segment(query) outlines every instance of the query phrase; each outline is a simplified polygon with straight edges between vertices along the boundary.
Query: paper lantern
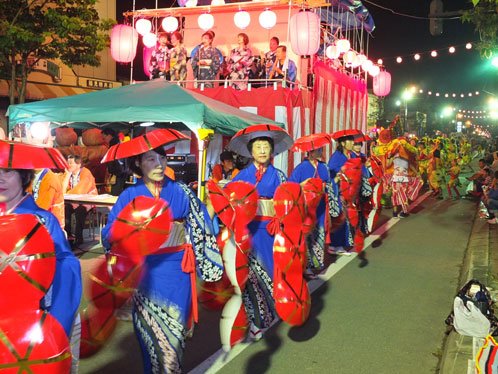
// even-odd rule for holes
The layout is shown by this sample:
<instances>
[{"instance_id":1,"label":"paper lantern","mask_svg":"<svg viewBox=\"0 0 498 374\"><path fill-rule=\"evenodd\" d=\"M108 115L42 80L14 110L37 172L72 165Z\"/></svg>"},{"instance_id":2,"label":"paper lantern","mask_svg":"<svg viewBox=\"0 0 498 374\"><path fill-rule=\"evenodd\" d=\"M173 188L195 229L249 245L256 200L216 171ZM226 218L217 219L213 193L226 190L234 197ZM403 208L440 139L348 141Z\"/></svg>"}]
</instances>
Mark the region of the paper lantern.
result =
<instances>
[{"instance_id":1,"label":"paper lantern","mask_svg":"<svg viewBox=\"0 0 498 374\"><path fill-rule=\"evenodd\" d=\"M270 29L274 27L276 23L277 19L276 13L268 9L264 11L259 15L259 22L262 27L266 29Z\"/></svg>"},{"instance_id":2,"label":"paper lantern","mask_svg":"<svg viewBox=\"0 0 498 374\"><path fill-rule=\"evenodd\" d=\"M343 54L350 50L350 43L348 39L340 39L335 42L335 43L340 53Z\"/></svg>"},{"instance_id":3,"label":"paper lantern","mask_svg":"<svg viewBox=\"0 0 498 374\"><path fill-rule=\"evenodd\" d=\"M378 76L380 72L380 67L377 65L372 65L368 71L371 76L374 77Z\"/></svg>"},{"instance_id":4,"label":"paper lantern","mask_svg":"<svg viewBox=\"0 0 498 374\"><path fill-rule=\"evenodd\" d=\"M381 71L378 75L373 78L373 91L375 95L382 97L386 96L390 93L391 87L391 75L389 72L385 71Z\"/></svg>"},{"instance_id":5,"label":"paper lantern","mask_svg":"<svg viewBox=\"0 0 498 374\"><path fill-rule=\"evenodd\" d=\"M320 46L320 19L318 15L308 10L304 10L292 15L290 22L290 38L292 50L298 55L304 56L307 55L312 55L316 54Z\"/></svg>"},{"instance_id":6,"label":"paper lantern","mask_svg":"<svg viewBox=\"0 0 498 374\"><path fill-rule=\"evenodd\" d=\"M186 0L185 7L193 7L197 6L198 2L197 0L188 0L187 2Z\"/></svg>"},{"instance_id":7,"label":"paper lantern","mask_svg":"<svg viewBox=\"0 0 498 374\"><path fill-rule=\"evenodd\" d=\"M361 66L364 71L367 72L368 72L373 65L373 63L372 61L367 59L367 60L364 61Z\"/></svg>"},{"instance_id":8,"label":"paper lantern","mask_svg":"<svg viewBox=\"0 0 498 374\"><path fill-rule=\"evenodd\" d=\"M225 3L225 1L223 0L212 0L211 3L212 6L224 5Z\"/></svg>"},{"instance_id":9,"label":"paper lantern","mask_svg":"<svg viewBox=\"0 0 498 374\"><path fill-rule=\"evenodd\" d=\"M130 26L124 25L117 25L112 28L111 34L111 54L113 59L118 62L127 63L133 61L136 55L136 51L138 42L138 34L136 30Z\"/></svg>"},{"instance_id":10,"label":"paper lantern","mask_svg":"<svg viewBox=\"0 0 498 374\"><path fill-rule=\"evenodd\" d=\"M165 17L162 21L162 26L163 30L169 33L171 33L177 30L179 25L177 18L172 16L167 16L169 17Z\"/></svg>"},{"instance_id":11,"label":"paper lantern","mask_svg":"<svg viewBox=\"0 0 498 374\"><path fill-rule=\"evenodd\" d=\"M250 18L250 14L246 11L238 11L234 16L234 22L236 26L240 29L244 30L245 29L249 26L251 20Z\"/></svg>"},{"instance_id":12,"label":"paper lantern","mask_svg":"<svg viewBox=\"0 0 498 374\"><path fill-rule=\"evenodd\" d=\"M156 45L157 41L157 35L153 33L148 33L143 36L143 44L148 47L153 47Z\"/></svg>"},{"instance_id":13,"label":"paper lantern","mask_svg":"<svg viewBox=\"0 0 498 374\"><path fill-rule=\"evenodd\" d=\"M358 65L356 66L360 66L368 59L367 56L362 53L360 53L357 55Z\"/></svg>"},{"instance_id":14,"label":"paper lantern","mask_svg":"<svg viewBox=\"0 0 498 374\"><path fill-rule=\"evenodd\" d=\"M352 50L348 50L346 53L344 53L343 59L346 64L351 65L352 65L356 57L356 52Z\"/></svg>"},{"instance_id":15,"label":"paper lantern","mask_svg":"<svg viewBox=\"0 0 498 374\"><path fill-rule=\"evenodd\" d=\"M144 35L151 32L152 28L152 24L150 20L142 18L140 19L138 19L135 24L135 28L138 33L143 36Z\"/></svg>"},{"instance_id":16,"label":"paper lantern","mask_svg":"<svg viewBox=\"0 0 498 374\"><path fill-rule=\"evenodd\" d=\"M207 13L203 13L205 14L201 14L198 18L198 25L202 30L206 31L210 29L214 26L214 18L211 14Z\"/></svg>"},{"instance_id":17,"label":"paper lantern","mask_svg":"<svg viewBox=\"0 0 498 374\"><path fill-rule=\"evenodd\" d=\"M335 45L331 45L327 47L325 53L328 59L337 59L340 55L340 54L336 46Z\"/></svg>"},{"instance_id":18,"label":"paper lantern","mask_svg":"<svg viewBox=\"0 0 498 374\"><path fill-rule=\"evenodd\" d=\"M68 339L62 325L49 313L39 310L4 313L0 319L0 363L0 372L5 373L69 373L71 369L71 353Z\"/></svg>"}]
</instances>

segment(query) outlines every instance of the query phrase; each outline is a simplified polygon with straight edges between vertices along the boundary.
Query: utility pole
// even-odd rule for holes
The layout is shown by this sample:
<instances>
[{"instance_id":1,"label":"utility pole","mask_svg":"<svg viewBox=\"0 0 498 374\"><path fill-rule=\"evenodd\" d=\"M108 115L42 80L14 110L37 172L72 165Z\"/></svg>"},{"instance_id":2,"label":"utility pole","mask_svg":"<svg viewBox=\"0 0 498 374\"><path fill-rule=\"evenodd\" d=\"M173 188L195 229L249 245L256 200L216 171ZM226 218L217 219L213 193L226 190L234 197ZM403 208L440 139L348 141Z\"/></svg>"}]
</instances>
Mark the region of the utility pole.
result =
<instances>
[{"instance_id":1,"label":"utility pole","mask_svg":"<svg viewBox=\"0 0 498 374\"><path fill-rule=\"evenodd\" d=\"M464 11L463 10L451 11L444 12L443 0L432 0L430 4L429 22L430 30L431 35L436 36L440 36L443 32L443 24L444 18L459 16L463 15Z\"/></svg>"}]
</instances>

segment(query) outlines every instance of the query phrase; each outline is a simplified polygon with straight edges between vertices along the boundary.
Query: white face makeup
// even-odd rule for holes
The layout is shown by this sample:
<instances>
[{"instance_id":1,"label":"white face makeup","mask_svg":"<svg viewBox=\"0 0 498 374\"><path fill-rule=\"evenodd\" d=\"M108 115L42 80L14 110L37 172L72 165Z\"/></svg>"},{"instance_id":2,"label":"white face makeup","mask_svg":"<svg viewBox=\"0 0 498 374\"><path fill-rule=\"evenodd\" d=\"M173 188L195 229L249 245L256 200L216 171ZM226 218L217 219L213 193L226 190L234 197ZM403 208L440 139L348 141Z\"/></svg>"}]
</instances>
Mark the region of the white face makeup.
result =
<instances>
[{"instance_id":1,"label":"white face makeup","mask_svg":"<svg viewBox=\"0 0 498 374\"><path fill-rule=\"evenodd\" d=\"M251 153L254 160L256 164L263 165L269 163L271 157L272 151L271 143L266 140L257 140L253 143L252 147L252 151Z\"/></svg>"}]
</instances>

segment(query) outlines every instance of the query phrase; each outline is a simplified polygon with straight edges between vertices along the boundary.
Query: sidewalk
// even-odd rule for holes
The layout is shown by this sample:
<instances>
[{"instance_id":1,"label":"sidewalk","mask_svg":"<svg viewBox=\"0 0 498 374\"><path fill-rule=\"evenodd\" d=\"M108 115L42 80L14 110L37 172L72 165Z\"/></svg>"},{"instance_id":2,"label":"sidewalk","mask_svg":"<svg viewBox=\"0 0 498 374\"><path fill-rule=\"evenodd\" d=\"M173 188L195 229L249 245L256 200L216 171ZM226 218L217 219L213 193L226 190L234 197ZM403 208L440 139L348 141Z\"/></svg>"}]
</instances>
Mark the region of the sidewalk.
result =
<instances>
[{"instance_id":1,"label":"sidewalk","mask_svg":"<svg viewBox=\"0 0 498 374\"><path fill-rule=\"evenodd\" d=\"M476 208L476 213L460 275L459 284L455 292L469 280L474 278L482 282L490 289L493 300L498 301L498 250L498 225L489 225L485 219L479 219ZM455 330L452 330L444 342L443 353L439 373L444 374L465 374L475 373L474 363L474 359L481 345L481 339L475 339L458 334ZM445 315L441 322L444 323Z\"/></svg>"}]
</instances>

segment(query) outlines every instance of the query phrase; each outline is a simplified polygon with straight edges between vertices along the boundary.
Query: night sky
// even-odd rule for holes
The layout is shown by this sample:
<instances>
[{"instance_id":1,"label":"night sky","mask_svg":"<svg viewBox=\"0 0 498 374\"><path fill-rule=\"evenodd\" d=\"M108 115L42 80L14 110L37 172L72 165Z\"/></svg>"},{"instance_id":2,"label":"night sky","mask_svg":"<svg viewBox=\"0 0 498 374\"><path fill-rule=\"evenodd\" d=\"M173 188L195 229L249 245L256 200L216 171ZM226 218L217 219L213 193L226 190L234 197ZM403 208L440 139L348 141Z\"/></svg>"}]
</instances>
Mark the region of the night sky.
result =
<instances>
[{"instance_id":1,"label":"night sky","mask_svg":"<svg viewBox=\"0 0 498 374\"><path fill-rule=\"evenodd\" d=\"M431 36L428 19L420 20L394 14L389 10L380 9L381 7L388 8L396 12L421 17L428 17L430 0L419 1L378 0L366 1L362 3L368 8L374 19L376 27L369 40L369 57L374 61L382 57L387 70L392 73L393 83L392 93L387 99L388 104L401 96L402 90L412 84L425 90L455 93L481 91L479 99L473 98L459 99L452 103L458 106L479 109L488 96L485 91L493 92L498 85L497 78L497 70L489 69L489 62L481 59L476 49L466 50L464 46L466 42L477 41L478 37L471 24L464 24L458 19L444 21L443 34L439 36ZM443 0L445 12L471 8L471 3L465 0ZM123 11L132 10L132 1L117 1L118 22ZM137 0L136 9L155 8L156 0ZM129 75L129 67L118 70L124 79ZM170 1L157 1L159 8L170 6ZM439 54L437 58L429 57L432 49L437 49ZM451 56L447 51L449 46L454 46L458 49ZM423 57L417 63L413 58L414 53L420 53ZM404 61L400 65L395 62L396 56L402 56ZM434 98L433 100L452 101Z\"/></svg>"}]
</instances>

